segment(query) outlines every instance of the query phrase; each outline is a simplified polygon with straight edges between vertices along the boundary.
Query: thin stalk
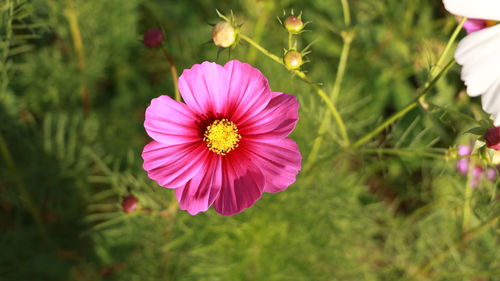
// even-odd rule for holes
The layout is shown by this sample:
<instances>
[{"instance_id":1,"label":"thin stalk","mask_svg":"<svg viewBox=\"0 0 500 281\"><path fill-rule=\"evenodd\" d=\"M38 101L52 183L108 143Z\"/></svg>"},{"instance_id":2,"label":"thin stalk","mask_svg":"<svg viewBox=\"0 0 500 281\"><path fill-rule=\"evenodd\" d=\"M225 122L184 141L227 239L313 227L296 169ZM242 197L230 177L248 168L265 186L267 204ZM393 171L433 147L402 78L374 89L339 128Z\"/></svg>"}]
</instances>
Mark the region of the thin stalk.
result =
<instances>
[{"instance_id":1,"label":"thin stalk","mask_svg":"<svg viewBox=\"0 0 500 281\"><path fill-rule=\"evenodd\" d=\"M470 221L472 213L471 207L472 191L471 182L473 179L472 171L469 171L468 175L467 176L467 180L465 186L464 198L463 211L462 230L465 234L466 233L470 224Z\"/></svg>"},{"instance_id":2,"label":"thin stalk","mask_svg":"<svg viewBox=\"0 0 500 281\"><path fill-rule=\"evenodd\" d=\"M452 59L443 69L424 89L415 99L415 100L393 115L376 128L354 143L353 148L357 148L359 147L368 141L400 118L413 109L418 106L420 98L426 96L429 92L444 74L454 65L455 61Z\"/></svg>"},{"instance_id":3,"label":"thin stalk","mask_svg":"<svg viewBox=\"0 0 500 281\"><path fill-rule=\"evenodd\" d=\"M346 26L350 26L351 24L351 17L349 5L348 0L341 0L342 7L343 11L344 18L344 22Z\"/></svg>"},{"instance_id":4,"label":"thin stalk","mask_svg":"<svg viewBox=\"0 0 500 281\"><path fill-rule=\"evenodd\" d=\"M293 34L289 32L288 35L288 50L291 50L293 46Z\"/></svg>"},{"instance_id":5,"label":"thin stalk","mask_svg":"<svg viewBox=\"0 0 500 281\"><path fill-rule=\"evenodd\" d=\"M304 72L299 71L295 71L289 70L296 75L302 80L310 85L325 103L327 107L330 111L333 117L336 122L343 140L344 146L349 146L350 143L346 128L342 118L335 106L324 91L312 81L310 79ZM240 34L240 38L248 43L254 47L262 53L268 57L286 68L286 67L281 59L264 48L250 38L243 34Z\"/></svg>"},{"instance_id":6,"label":"thin stalk","mask_svg":"<svg viewBox=\"0 0 500 281\"><path fill-rule=\"evenodd\" d=\"M441 54L432 72L431 73L431 77L433 77L439 69L446 57L453 44L460 32L464 24L467 19L465 16L459 23L452 34Z\"/></svg>"},{"instance_id":7,"label":"thin stalk","mask_svg":"<svg viewBox=\"0 0 500 281\"><path fill-rule=\"evenodd\" d=\"M67 8L65 12L66 17L68 21L71 35L73 42L74 48L77 56L77 60L78 68L80 72L84 72L86 64L84 53L84 46L78 22L77 14L76 10L74 6L73 0L67 0ZM90 96L86 82L81 85L80 89L82 101L82 106L84 114L87 117L90 113Z\"/></svg>"},{"instance_id":8,"label":"thin stalk","mask_svg":"<svg viewBox=\"0 0 500 281\"><path fill-rule=\"evenodd\" d=\"M340 58L336 76L334 86L330 95L330 99L335 103L340 93L341 87L342 82L345 74L345 70L347 66L348 59L351 46L354 36L352 33L342 33L343 45ZM310 152L304 166L304 171L308 170L316 160L318 156L327 130L328 130L331 119L331 115L326 115L322 120L318 131L318 135L314 141Z\"/></svg>"},{"instance_id":9,"label":"thin stalk","mask_svg":"<svg viewBox=\"0 0 500 281\"><path fill-rule=\"evenodd\" d=\"M172 78L174 90L175 92L175 99L176 101L180 101L180 95L178 87L178 74L173 57L167 52L166 48L162 45L162 50L164 55L166 59L169 64L169 66Z\"/></svg>"}]
</instances>

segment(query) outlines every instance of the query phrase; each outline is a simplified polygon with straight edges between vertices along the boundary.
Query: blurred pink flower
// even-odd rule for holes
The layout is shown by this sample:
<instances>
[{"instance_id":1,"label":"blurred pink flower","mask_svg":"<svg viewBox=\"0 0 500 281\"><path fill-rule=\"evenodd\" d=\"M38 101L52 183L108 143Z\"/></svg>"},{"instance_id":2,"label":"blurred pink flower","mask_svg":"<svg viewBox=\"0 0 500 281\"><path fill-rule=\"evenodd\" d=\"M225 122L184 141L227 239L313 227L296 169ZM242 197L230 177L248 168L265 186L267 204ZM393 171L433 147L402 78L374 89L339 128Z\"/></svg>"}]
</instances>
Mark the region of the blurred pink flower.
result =
<instances>
[{"instance_id":1,"label":"blurred pink flower","mask_svg":"<svg viewBox=\"0 0 500 281\"><path fill-rule=\"evenodd\" d=\"M223 66L208 62L195 65L190 69L185 70L179 79L179 89L186 104L178 102L167 96L161 96L152 100L151 105L146 109L145 129L153 141L146 145L142 154L144 161L143 168L148 172L148 176L162 186L176 190L176 197L180 204L180 208L193 215L205 211L213 204L216 211L223 215L234 215L253 205L266 192L274 193L284 190L295 181L296 175L301 168L301 155L295 142L288 137L298 121L298 101L294 96L277 92L272 92L266 79L259 70L248 64L233 60Z\"/></svg>"},{"instance_id":2,"label":"blurred pink flower","mask_svg":"<svg viewBox=\"0 0 500 281\"><path fill-rule=\"evenodd\" d=\"M481 19L475 19L471 18L466 20L463 26L467 33L468 34L481 30L487 27L486 21Z\"/></svg>"},{"instance_id":3,"label":"blurred pink flower","mask_svg":"<svg viewBox=\"0 0 500 281\"><path fill-rule=\"evenodd\" d=\"M487 179L493 182L496 181L497 177L497 170L494 168L488 168L485 173L487 178L489 178Z\"/></svg>"},{"instance_id":4,"label":"blurred pink flower","mask_svg":"<svg viewBox=\"0 0 500 281\"><path fill-rule=\"evenodd\" d=\"M467 175L467 174L469 170L470 159L468 158L462 158L457 160L456 167L459 172L463 175ZM468 145L459 145L458 148L458 155L461 156L466 156L470 155L472 151L472 147Z\"/></svg>"},{"instance_id":5,"label":"blurred pink flower","mask_svg":"<svg viewBox=\"0 0 500 281\"><path fill-rule=\"evenodd\" d=\"M483 172L484 171L482 167L477 165L472 169L470 181L470 187L473 189L477 188L479 186Z\"/></svg>"}]
</instances>

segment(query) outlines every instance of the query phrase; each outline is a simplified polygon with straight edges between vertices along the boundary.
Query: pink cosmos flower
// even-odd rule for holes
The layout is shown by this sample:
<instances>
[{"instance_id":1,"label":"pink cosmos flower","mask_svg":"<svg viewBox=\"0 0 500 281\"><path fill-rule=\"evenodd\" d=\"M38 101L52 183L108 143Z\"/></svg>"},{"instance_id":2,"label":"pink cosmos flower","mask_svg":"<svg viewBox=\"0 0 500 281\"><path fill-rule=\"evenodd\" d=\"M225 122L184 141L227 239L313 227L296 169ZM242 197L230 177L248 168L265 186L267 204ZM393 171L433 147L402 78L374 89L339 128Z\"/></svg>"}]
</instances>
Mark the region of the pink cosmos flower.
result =
<instances>
[{"instance_id":1,"label":"pink cosmos flower","mask_svg":"<svg viewBox=\"0 0 500 281\"><path fill-rule=\"evenodd\" d=\"M193 215L205 211L213 205L216 211L223 215L234 215L250 207L262 196L263 192L275 193L285 189L294 182L297 174L301 168L301 156L297 144L288 137L298 121L298 101L294 96L271 91L267 80L259 70L248 64L233 60L223 66L208 62L195 65L190 69L185 70L179 79L179 88L185 104L164 96L153 99L147 110L144 125L147 133L154 140L146 145L142 154L144 161L143 168L148 172L148 176L162 186L174 189L181 208Z\"/></svg>"}]
</instances>

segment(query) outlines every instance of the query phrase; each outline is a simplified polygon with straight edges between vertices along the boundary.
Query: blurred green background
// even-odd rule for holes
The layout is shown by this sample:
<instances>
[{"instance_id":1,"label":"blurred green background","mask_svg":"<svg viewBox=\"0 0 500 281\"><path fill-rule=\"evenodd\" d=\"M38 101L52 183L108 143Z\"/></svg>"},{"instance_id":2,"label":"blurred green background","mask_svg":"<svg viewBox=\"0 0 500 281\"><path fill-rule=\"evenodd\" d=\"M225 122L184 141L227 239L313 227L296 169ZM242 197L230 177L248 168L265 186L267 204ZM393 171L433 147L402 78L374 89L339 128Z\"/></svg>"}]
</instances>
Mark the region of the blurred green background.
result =
<instances>
[{"instance_id":1,"label":"blurred green background","mask_svg":"<svg viewBox=\"0 0 500 281\"><path fill-rule=\"evenodd\" d=\"M174 93L168 64L161 51L145 48L141 35L151 27L163 27L166 47L179 71L206 60L223 63L232 57L255 65L267 76L273 90L297 95L301 104L299 124L292 135L306 160L325 113L324 105L307 84L293 77L288 71L244 43L217 56L217 48L209 43L212 23L219 21L215 9L228 13L232 9L245 34L280 56L287 45L287 35L277 20L285 10L303 11L303 20L312 22L299 40L300 49L314 41L304 70L328 92L333 86L342 47L341 31L348 29L356 32L337 104L353 141L359 138L415 98L457 23L442 7L441 1L421 0L350 0L353 27L345 27L340 0L239 0L156 1L150 0L0 0L0 280L373 280L500 280L498 183L483 181L466 202L467 180L456 173L453 159L427 157L414 153L395 155L368 152L367 148L390 147L407 151L431 151L445 154L448 148L471 141L472 136L466 133L482 115L478 102L465 96L456 66L438 83L428 100L429 109L416 108L359 150L346 152L335 142L337 131L333 123L325 134L318 161L287 190L278 194L266 194L253 207L234 217L222 217L212 210L195 216L177 210L173 191L157 186L142 170L141 150L149 140L143 128L144 112L152 97ZM120 204L130 194L139 200L139 209L128 215ZM81 99L86 95L90 97L89 114L85 116ZM471 210L471 219L463 224L464 211Z\"/></svg>"}]
</instances>

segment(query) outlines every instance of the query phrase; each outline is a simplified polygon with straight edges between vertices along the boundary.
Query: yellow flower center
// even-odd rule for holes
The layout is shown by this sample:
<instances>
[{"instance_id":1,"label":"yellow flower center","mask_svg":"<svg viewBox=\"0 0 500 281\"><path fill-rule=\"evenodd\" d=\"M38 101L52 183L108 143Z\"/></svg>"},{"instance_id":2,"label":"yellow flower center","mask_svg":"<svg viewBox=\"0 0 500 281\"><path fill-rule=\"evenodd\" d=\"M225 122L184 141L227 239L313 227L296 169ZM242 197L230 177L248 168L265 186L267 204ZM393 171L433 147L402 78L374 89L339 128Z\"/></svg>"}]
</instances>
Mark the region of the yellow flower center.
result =
<instances>
[{"instance_id":1,"label":"yellow flower center","mask_svg":"<svg viewBox=\"0 0 500 281\"><path fill-rule=\"evenodd\" d=\"M220 119L222 120L217 120L207 127L205 131L203 141L205 141L209 150L210 150L220 155L225 155L229 152L237 147L242 135L238 134L238 129L236 125L232 122L227 119Z\"/></svg>"}]
</instances>

